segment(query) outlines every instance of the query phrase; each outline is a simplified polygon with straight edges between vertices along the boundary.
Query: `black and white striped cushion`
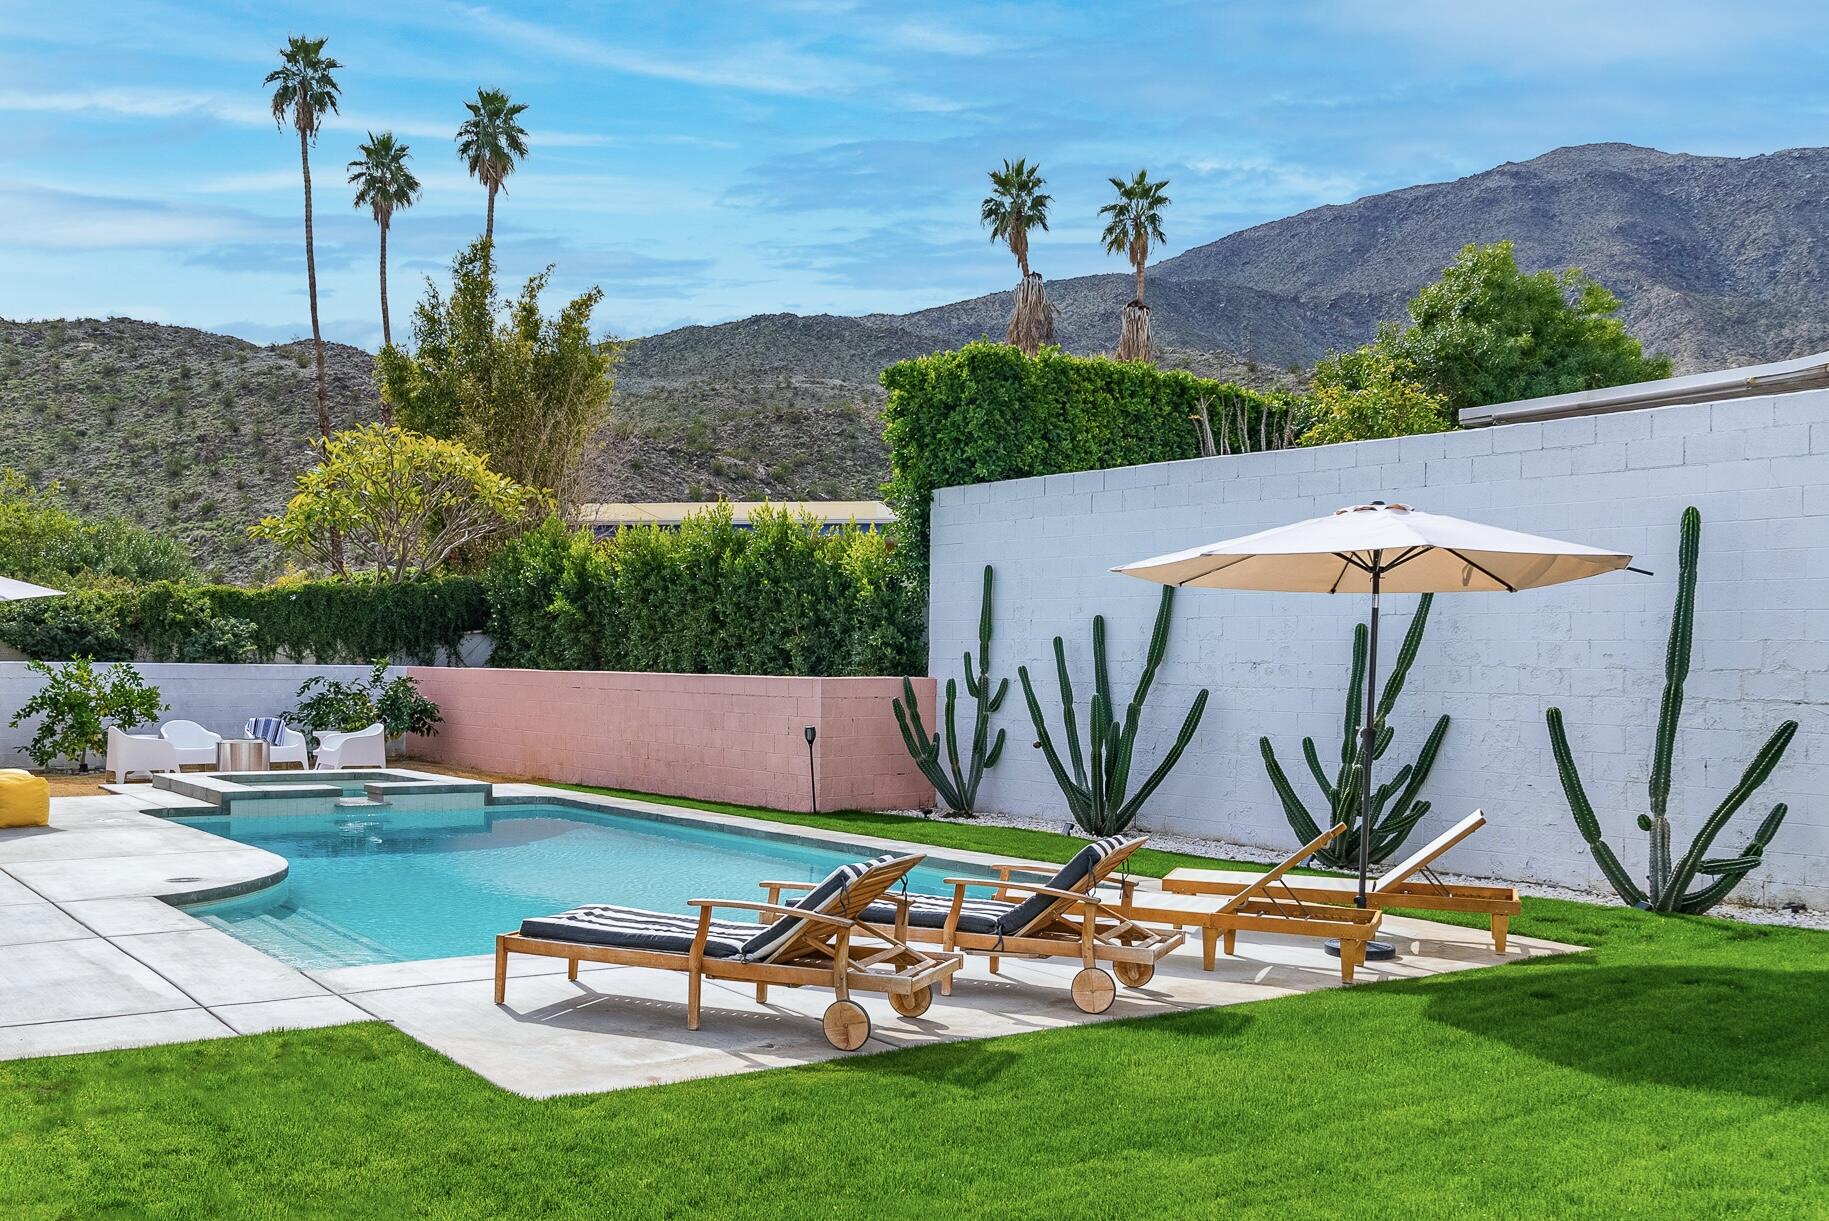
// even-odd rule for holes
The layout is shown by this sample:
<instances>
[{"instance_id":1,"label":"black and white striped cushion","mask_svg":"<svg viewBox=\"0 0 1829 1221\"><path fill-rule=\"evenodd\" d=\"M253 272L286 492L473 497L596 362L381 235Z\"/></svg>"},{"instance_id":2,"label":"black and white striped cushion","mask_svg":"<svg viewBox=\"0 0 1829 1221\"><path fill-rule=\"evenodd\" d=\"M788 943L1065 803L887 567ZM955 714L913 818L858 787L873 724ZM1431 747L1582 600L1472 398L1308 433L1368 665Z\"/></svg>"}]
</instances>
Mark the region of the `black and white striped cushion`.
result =
<instances>
[{"instance_id":1,"label":"black and white striped cushion","mask_svg":"<svg viewBox=\"0 0 1829 1221\"><path fill-rule=\"evenodd\" d=\"M1103 860L1121 847L1143 837L1120 835L1100 838L1079 851L1045 885L1056 890L1071 890L1080 884ZM1008 936L1023 932L1059 901L1050 895L1035 894L1006 912L997 922L996 932Z\"/></svg>"},{"instance_id":2,"label":"black and white striped cushion","mask_svg":"<svg viewBox=\"0 0 1829 1221\"><path fill-rule=\"evenodd\" d=\"M816 887L790 905L810 911L828 911L840 903L848 887L871 871L902 858L902 854L891 853L863 862L844 865L834 870ZM782 949L793 934L799 931L806 921L792 917L782 917L752 937L742 946L741 955L747 961L766 961Z\"/></svg>"},{"instance_id":3,"label":"black and white striped cushion","mask_svg":"<svg viewBox=\"0 0 1829 1221\"><path fill-rule=\"evenodd\" d=\"M685 954L691 950L698 929L699 917L607 905L592 905L545 917L523 920L521 935L542 939ZM739 956L747 943L754 938L756 926L752 923L714 920L711 924L704 952L708 957L727 958Z\"/></svg>"},{"instance_id":4,"label":"black and white striped cushion","mask_svg":"<svg viewBox=\"0 0 1829 1221\"><path fill-rule=\"evenodd\" d=\"M962 905L957 930L986 934L995 934L997 921L1011 909L1012 904L996 900L967 897ZM905 896L908 902L910 927L943 929L952 907L952 897L911 892ZM877 903L867 909L864 919L882 926L893 927L897 914L893 904Z\"/></svg>"}]
</instances>

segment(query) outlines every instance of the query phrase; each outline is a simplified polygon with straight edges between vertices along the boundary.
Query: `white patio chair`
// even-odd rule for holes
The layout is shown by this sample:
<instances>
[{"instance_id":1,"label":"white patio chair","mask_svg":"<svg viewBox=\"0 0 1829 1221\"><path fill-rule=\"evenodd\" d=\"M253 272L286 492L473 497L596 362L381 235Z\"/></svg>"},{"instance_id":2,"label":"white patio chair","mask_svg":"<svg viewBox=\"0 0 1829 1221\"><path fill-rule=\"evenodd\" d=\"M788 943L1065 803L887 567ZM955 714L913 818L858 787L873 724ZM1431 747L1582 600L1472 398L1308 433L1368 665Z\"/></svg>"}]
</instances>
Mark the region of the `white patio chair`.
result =
<instances>
[{"instance_id":1,"label":"white patio chair","mask_svg":"<svg viewBox=\"0 0 1829 1221\"><path fill-rule=\"evenodd\" d=\"M289 726L282 726L278 744L269 743L269 764L296 763L303 767L310 767L307 740L303 734ZM249 718L243 729L244 737L255 738L254 718Z\"/></svg>"},{"instance_id":2,"label":"white patio chair","mask_svg":"<svg viewBox=\"0 0 1829 1221\"><path fill-rule=\"evenodd\" d=\"M113 772L115 783L124 784L129 773L175 772L179 770L178 756L172 743L157 735L135 735L126 733L116 726L109 726L107 732L105 771Z\"/></svg>"},{"instance_id":3,"label":"white patio chair","mask_svg":"<svg viewBox=\"0 0 1829 1221\"><path fill-rule=\"evenodd\" d=\"M174 747L179 765L202 764L214 767L217 760L217 744L223 740L222 736L191 720L176 720L163 724L158 733Z\"/></svg>"},{"instance_id":4,"label":"white patio chair","mask_svg":"<svg viewBox=\"0 0 1829 1221\"><path fill-rule=\"evenodd\" d=\"M315 766L319 771L361 766L385 766L385 725L381 722L377 722L361 730L352 732L322 732L317 734L318 744Z\"/></svg>"}]
</instances>

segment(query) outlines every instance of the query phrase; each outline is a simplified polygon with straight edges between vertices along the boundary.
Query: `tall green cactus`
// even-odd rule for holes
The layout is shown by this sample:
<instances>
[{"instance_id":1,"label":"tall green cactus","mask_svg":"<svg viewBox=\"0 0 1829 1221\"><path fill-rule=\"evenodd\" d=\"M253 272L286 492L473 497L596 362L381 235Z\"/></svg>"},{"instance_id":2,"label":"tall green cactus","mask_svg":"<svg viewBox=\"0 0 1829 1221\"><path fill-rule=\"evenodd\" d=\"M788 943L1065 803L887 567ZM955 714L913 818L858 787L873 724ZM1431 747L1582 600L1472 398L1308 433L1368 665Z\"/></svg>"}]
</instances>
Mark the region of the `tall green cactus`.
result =
<instances>
[{"instance_id":1,"label":"tall green cactus","mask_svg":"<svg viewBox=\"0 0 1829 1221\"><path fill-rule=\"evenodd\" d=\"M1077 823L1091 835L1112 835L1129 826L1150 796L1158 788L1192 739L1210 694L1205 688L1198 693L1170 750L1136 793L1127 795L1134 750L1143 704L1165 653L1174 588L1164 586L1142 673L1121 725L1116 720L1105 646L1104 617L1095 615L1092 628L1095 692L1091 703L1087 749L1083 755L1075 717L1073 692L1061 636L1053 639L1066 742L1073 771L1069 776L1055 747L1026 666L1019 666L1019 676L1041 749Z\"/></svg>"},{"instance_id":2,"label":"tall green cactus","mask_svg":"<svg viewBox=\"0 0 1829 1221\"><path fill-rule=\"evenodd\" d=\"M1678 588L1667 647L1666 676L1648 786L1648 814L1638 816L1637 825L1649 835L1647 884L1642 888L1634 881L1606 841L1575 764L1560 708L1546 710L1546 720L1559 776L1579 830L1602 871L1625 902L1650 911L1700 915L1720 901L1760 862L1764 850L1776 834L1789 810L1785 802L1776 804L1755 830L1752 840L1737 857L1706 858L1717 836L1777 766L1799 727L1794 719L1782 723L1755 756L1740 779L1703 824L1685 855L1672 860L1670 823L1667 816L1674 750L1691 658L1701 519L1693 505L1683 512L1680 530ZM1695 887L1697 875L1713 879Z\"/></svg>"},{"instance_id":3,"label":"tall green cactus","mask_svg":"<svg viewBox=\"0 0 1829 1221\"><path fill-rule=\"evenodd\" d=\"M999 729L988 750L990 716L1000 708L1008 689L1008 678L1002 679L992 694L989 676L989 655L992 630L992 566L984 566L977 668L969 649L962 657L967 691L977 703L968 766L961 767L956 717L957 685L953 678L946 681L944 707L946 766L941 761L941 736L937 731L930 736L922 722L912 681L903 677L904 699L891 701L905 745L922 773L933 785L950 817L973 817L977 794L984 772L995 766L1005 744L1005 730Z\"/></svg>"},{"instance_id":4,"label":"tall green cactus","mask_svg":"<svg viewBox=\"0 0 1829 1221\"><path fill-rule=\"evenodd\" d=\"M1323 864L1336 869L1357 869L1363 810L1360 731L1368 647L1367 626L1355 625L1351 673L1346 700L1340 765L1331 780L1322 766L1313 737L1303 738L1303 755L1327 805L1326 822L1315 820L1285 773L1268 737L1260 737L1260 750L1268 775L1299 843L1316 839L1325 827L1344 822L1348 830L1316 855ZM1403 766L1373 792L1370 860L1376 864L1390 858L1432 806L1418 797L1434 765L1451 720L1445 713L1439 718L1414 763ZM1423 638L1434 595L1425 593L1421 599L1377 704L1373 761L1382 758L1392 742L1395 730L1386 722L1404 686Z\"/></svg>"}]
</instances>

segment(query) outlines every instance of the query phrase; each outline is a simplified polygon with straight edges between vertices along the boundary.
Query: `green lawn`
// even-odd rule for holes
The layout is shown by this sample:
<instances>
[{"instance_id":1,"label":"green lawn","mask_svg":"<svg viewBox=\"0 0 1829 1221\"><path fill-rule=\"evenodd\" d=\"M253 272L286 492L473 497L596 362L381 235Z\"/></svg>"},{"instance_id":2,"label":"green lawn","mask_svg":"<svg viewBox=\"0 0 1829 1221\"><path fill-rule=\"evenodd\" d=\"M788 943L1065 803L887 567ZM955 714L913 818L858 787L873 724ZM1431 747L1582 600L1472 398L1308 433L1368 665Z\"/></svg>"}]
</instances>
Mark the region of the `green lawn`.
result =
<instances>
[{"instance_id":1,"label":"green lawn","mask_svg":"<svg viewBox=\"0 0 1829 1221\"><path fill-rule=\"evenodd\" d=\"M589 1097L530 1102L500 1092L385 1026L373 1025L0 1065L0 1217L133 1216L984 1216L1007 1217L1271 1216L1800 1216L1829 1214L1829 935L1529 899L1515 931L1590 944L1590 952L1428 980L1335 990L1240 1007L853 1058L818 1066ZM1071 840L970 824L894 821L895 834L940 845L1059 859ZM783 820L888 834L877 815L780 816Z\"/></svg>"}]
</instances>

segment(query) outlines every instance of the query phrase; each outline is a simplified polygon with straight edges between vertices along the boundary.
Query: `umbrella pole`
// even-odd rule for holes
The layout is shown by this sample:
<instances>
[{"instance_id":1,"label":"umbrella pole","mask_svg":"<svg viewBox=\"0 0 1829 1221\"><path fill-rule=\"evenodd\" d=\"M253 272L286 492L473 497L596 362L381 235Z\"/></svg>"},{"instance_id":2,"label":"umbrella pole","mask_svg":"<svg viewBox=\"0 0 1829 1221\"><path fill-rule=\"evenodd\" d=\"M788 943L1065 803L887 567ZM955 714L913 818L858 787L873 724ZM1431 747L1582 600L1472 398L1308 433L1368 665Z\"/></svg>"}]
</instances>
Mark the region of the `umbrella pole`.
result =
<instances>
[{"instance_id":1,"label":"umbrella pole","mask_svg":"<svg viewBox=\"0 0 1829 1221\"><path fill-rule=\"evenodd\" d=\"M1373 812L1372 808L1374 747L1376 742L1377 654L1380 618L1382 551L1374 551L1372 555L1371 578L1371 603L1365 696L1365 717L1360 733L1360 805L1358 888L1355 903L1361 909L1368 905L1368 881Z\"/></svg>"}]
</instances>

